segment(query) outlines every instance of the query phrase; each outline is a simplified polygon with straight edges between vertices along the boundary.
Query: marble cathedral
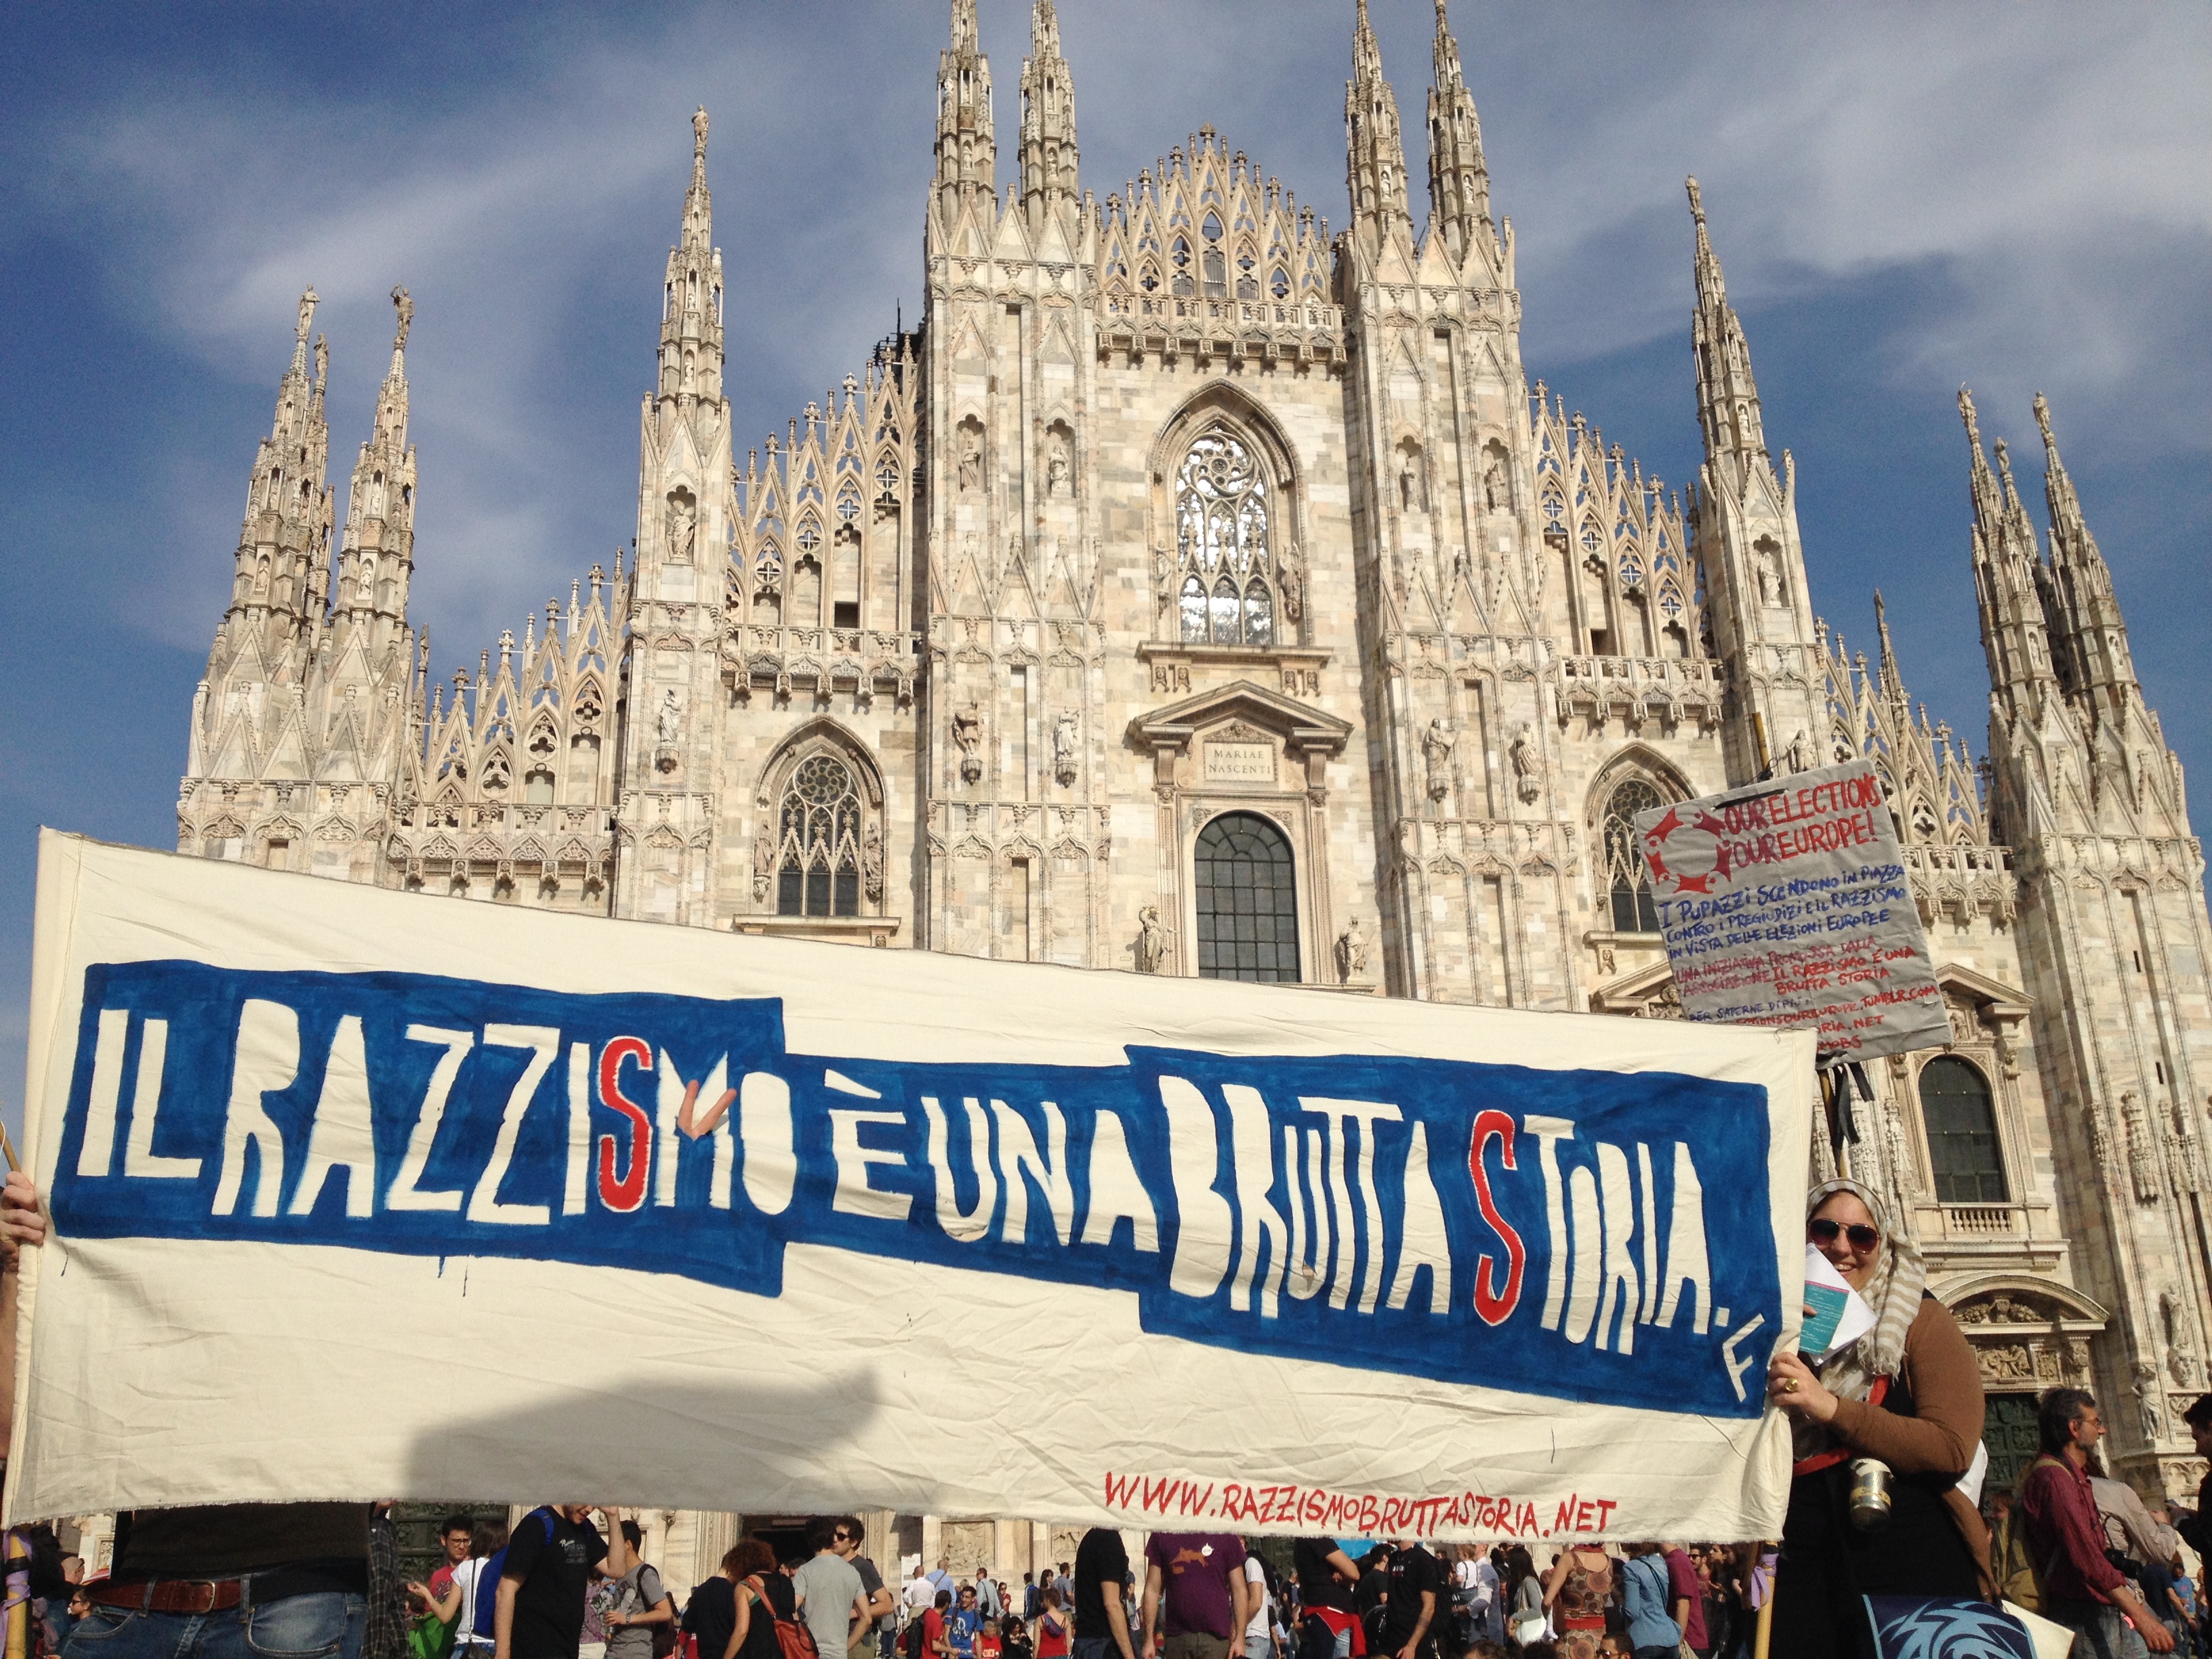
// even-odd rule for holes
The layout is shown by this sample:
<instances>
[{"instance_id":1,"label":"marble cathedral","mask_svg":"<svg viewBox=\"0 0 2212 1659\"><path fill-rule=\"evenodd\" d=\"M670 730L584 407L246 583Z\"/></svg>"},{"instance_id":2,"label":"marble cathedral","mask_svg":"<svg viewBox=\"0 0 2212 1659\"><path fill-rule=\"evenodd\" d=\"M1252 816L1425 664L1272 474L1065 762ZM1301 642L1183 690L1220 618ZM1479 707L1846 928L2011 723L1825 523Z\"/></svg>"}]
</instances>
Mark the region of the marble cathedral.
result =
<instances>
[{"instance_id":1,"label":"marble cathedral","mask_svg":"<svg viewBox=\"0 0 2212 1659\"><path fill-rule=\"evenodd\" d=\"M409 300L339 520L327 474L326 357L303 296L292 361L253 467L232 595L195 701L178 815L180 851L477 902L1117 970L1262 979L1321 990L1662 1018L1679 1012L1627 817L1644 806L1836 760L1870 756L1887 787L1953 1019L1948 1048L1882 1062L1841 1156L1911 1214L1992 1393L1988 1437L2000 1485L2033 1448L2033 1392L2063 1381L2098 1391L2118 1470L2148 1492L2192 1489L2200 1477L2179 1410L2205 1383L2212 1256L2205 1139L2212 1066L2203 867L2174 758L2135 676L2116 592L2038 398L2048 525L2033 522L2002 441L1986 451L1967 395L1968 550L1991 688L1987 760L1913 706L1884 626L1873 665L1816 619L1789 453L1769 447L1750 356L1692 181L1696 301L1688 341L1705 461L1680 492L1665 488L1523 368L1512 224L1494 212L1476 111L1441 0L1426 110L1429 212L1417 226L1397 105L1360 0L1346 102L1349 218L1339 232L1208 127L1101 200L1079 176L1073 82L1050 0L1036 0L1007 178L972 0L953 0L922 229L923 315L765 442L739 449L724 389L723 264L713 236L702 110L641 420L635 556L592 570L444 688L408 605L416 478L404 358ZM1057 1539L972 1522L957 1550L1019 1571Z\"/></svg>"}]
</instances>

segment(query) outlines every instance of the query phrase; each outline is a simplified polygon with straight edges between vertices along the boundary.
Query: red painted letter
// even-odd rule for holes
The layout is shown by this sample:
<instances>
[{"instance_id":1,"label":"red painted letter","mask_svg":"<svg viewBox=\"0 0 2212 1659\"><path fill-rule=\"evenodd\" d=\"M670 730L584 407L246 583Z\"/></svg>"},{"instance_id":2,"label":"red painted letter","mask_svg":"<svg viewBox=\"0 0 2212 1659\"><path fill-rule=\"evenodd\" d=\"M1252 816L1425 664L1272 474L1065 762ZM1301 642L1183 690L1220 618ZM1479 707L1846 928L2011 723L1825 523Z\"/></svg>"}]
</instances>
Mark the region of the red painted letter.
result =
<instances>
[{"instance_id":1,"label":"red painted letter","mask_svg":"<svg viewBox=\"0 0 2212 1659\"><path fill-rule=\"evenodd\" d=\"M616 1174L618 1145L615 1134L601 1135L599 1143L598 1185L602 1203L609 1209L623 1213L636 1210L644 1200L650 1164L652 1124L646 1110L621 1094L619 1074L624 1060L635 1060L643 1067L652 1065L652 1046L641 1037L624 1036L611 1040L602 1052L599 1071L599 1091L602 1103L630 1119L629 1172L618 1180Z\"/></svg>"},{"instance_id":2,"label":"red painted letter","mask_svg":"<svg viewBox=\"0 0 2212 1659\"><path fill-rule=\"evenodd\" d=\"M1515 1127L1509 1114L1489 1109L1476 1115L1470 1152L1470 1168L1481 1215L1503 1243L1508 1255L1504 1290L1495 1289L1496 1260L1486 1251L1476 1264L1474 1301L1477 1314L1487 1324L1497 1327L1514 1312L1521 1294L1525 1263L1525 1248L1520 1236L1503 1218L1494 1203L1484 1161L1485 1144L1494 1137L1502 1142L1502 1166L1508 1171L1516 1170Z\"/></svg>"}]
</instances>

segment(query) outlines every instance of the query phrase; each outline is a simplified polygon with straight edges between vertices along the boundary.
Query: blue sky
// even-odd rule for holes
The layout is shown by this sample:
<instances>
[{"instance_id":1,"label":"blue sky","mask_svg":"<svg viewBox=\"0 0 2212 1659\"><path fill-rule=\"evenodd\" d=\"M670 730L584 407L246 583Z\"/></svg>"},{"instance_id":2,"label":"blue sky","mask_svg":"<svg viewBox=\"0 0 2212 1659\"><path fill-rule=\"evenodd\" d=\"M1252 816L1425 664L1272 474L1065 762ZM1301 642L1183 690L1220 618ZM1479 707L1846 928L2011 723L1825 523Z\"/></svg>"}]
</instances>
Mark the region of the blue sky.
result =
<instances>
[{"instance_id":1,"label":"blue sky","mask_svg":"<svg viewBox=\"0 0 2212 1659\"><path fill-rule=\"evenodd\" d=\"M415 614L448 672L630 537L639 398L650 384L661 267L678 221L695 104L710 107L717 236L728 262L729 383L742 447L824 395L916 301L942 0L605 7L17 4L0 14L0 552L18 626L0 750L0 1110L18 1116L35 826L167 847L191 692L224 601L249 465L289 352L295 295L312 281L332 347L333 482L342 489L388 349L393 283L416 299L410 362L421 474ZM1483 122L1496 204L1517 227L1527 365L1663 479L1689 477L1698 459L1687 348L1691 235L1680 181L1696 173L1753 351L1771 442L1795 451L1816 610L1871 649L1873 589L1882 587L1910 689L1983 749L1987 682L1974 628L1959 383L1974 386L1986 434L2010 437L2039 517L2040 457L2027 401L2042 390L2130 620L2138 669L2184 763L2211 777L2201 576L2212 518L2212 9L2203 5L1517 6L1456 0L1452 15ZM1103 196L1206 122L1340 226L1352 0L1060 0L1087 185ZM1371 0L1419 179L1430 0ZM1007 180L1029 0L980 0Z\"/></svg>"}]
</instances>

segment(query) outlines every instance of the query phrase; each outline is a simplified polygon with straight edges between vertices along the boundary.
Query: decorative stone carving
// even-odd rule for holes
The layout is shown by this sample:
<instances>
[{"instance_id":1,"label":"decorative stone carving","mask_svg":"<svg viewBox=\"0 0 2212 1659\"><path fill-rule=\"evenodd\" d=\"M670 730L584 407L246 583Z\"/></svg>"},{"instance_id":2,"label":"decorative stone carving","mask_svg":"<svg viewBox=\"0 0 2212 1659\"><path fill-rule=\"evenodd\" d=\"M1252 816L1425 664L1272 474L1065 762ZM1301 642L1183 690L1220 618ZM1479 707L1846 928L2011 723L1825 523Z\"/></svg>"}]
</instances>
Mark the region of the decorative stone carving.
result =
<instances>
[{"instance_id":1,"label":"decorative stone carving","mask_svg":"<svg viewBox=\"0 0 2212 1659\"><path fill-rule=\"evenodd\" d=\"M1482 485L1485 509L1494 512L1504 510L1509 504L1508 490L1504 466L1501 459L1492 453L1486 465L1482 476Z\"/></svg>"},{"instance_id":2,"label":"decorative stone carving","mask_svg":"<svg viewBox=\"0 0 2212 1659\"><path fill-rule=\"evenodd\" d=\"M1079 723L1077 714L1071 711L1060 714L1055 721L1053 732L1054 779L1063 787L1072 787L1078 778L1079 757Z\"/></svg>"},{"instance_id":3,"label":"decorative stone carving","mask_svg":"<svg viewBox=\"0 0 2212 1659\"><path fill-rule=\"evenodd\" d=\"M2193 1328L2193 1311L2174 1287L2167 1286L2159 1293L2160 1323L2166 1352L2167 1369L2176 1384L2184 1388L2195 1388L2198 1381L2198 1364Z\"/></svg>"},{"instance_id":4,"label":"decorative stone carving","mask_svg":"<svg viewBox=\"0 0 2212 1659\"><path fill-rule=\"evenodd\" d=\"M1597 969L1601 977L1610 978L1617 973L1617 961L1615 949L1610 943L1597 946Z\"/></svg>"},{"instance_id":5,"label":"decorative stone carving","mask_svg":"<svg viewBox=\"0 0 2212 1659\"><path fill-rule=\"evenodd\" d=\"M2147 1141L2141 1103L2134 1091L2124 1091L2121 1097L2123 1121L2129 1157L2129 1165L2136 1198L2140 1203L2155 1203L2159 1197L2159 1183L2156 1156Z\"/></svg>"},{"instance_id":6,"label":"decorative stone carving","mask_svg":"<svg viewBox=\"0 0 2212 1659\"><path fill-rule=\"evenodd\" d=\"M1367 966L1367 941L1361 929L1358 916L1351 916L1347 927L1334 943L1334 956L1340 984L1352 984L1355 975L1365 973Z\"/></svg>"},{"instance_id":7,"label":"decorative stone carving","mask_svg":"<svg viewBox=\"0 0 2212 1659\"><path fill-rule=\"evenodd\" d=\"M2163 1434L2163 1416L2155 1366L2146 1361L2138 1361L2133 1367L2134 1382L2132 1389L2136 1400L2141 1434L2145 1445L2155 1445Z\"/></svg>"},{"instance_id":8,"label":"decorative stone carving","mask_svg":"<svg viewBox=\"0 0 2212 1659\"><path fill-rule=\"evenodd\" d=\"M980 491L981 481L982 453L980 441L971 436L966 440L959 454L957 464L960 492L963 494L973 494Z\"/></svg>"},{"instance_id":9,"label":"decorative stone carving","mask_svg":"<svg viewBox=\"0 0 2212 1659\"><path fill-rule=\"evenodd\" d=\"M1984 1378L1997 1382L2032 1380L2035 1374L2034 1364L2028 1347L2024 1343L1978 1347L1977 1355Z\"/></svg>"},{"instance_id":10,"label":"decorative stone carving","mask_svg":"<svg viewBox=\"0 0 2212 1659\"><path fill-rule=\"evenodd\" d=\"M1298 549L1294 543L1285 542L1279 549L1276 559L1277 579L1283 613L1286 621L1295 624L1302 619L1303 611L1304 566Z\"/></svg>"},{"instance_id":11,"label":"decorative stone carving","mask_svg":"<svg viewBox=\"0 0 2212 1659\"><path fill-rule=\"evenodd\" d=\"M1638 1009L1636 1017L1644 1018L1679 1020L1684 1017L1679 993L1671 980Z\"/></svg>"},{"instance_id":12,"label":"decorative stone carving","mask_svg":"<svg viewBox=\"0 0 2212 1659\"><path fill-rule=\"evenodd\" d=\"M1524 724L1516 727L1508 746L1509 762L1516 781L1516 793L1523 804L1534 805L1541 794L1544 765L1541 755L1534 742L1528 726Z\"/></svg>"},{"instance_id":13,"label":"decorative stone carving","mask_svg":"<svg viewBox=\"0 0 2212 1659\"><path fill-rule=\"evenodd\" d=\"M953 713L951 725L953 740L961 752L960 772L963 781L973 783L980 780L984 773L980 750L982 735L982 719L978 705L971 702Z\"/></svg>"},{"instance_id":14,"label":"decorative stone carving","mask_svg":"<svg viewBox=\"0 0 2212 1659\"><path fill-rule=\"evenodd\" d=\"M864 888L870 902L880 903L883 896L884 851L881 829L878 823L872 821L868 824L861 844L861 860Z\"/></svg>"},{"instance_id":15,"label":"decorative stone carving","mask_svg":"<svg viewBox=\"0 0 2212 1659\"><path fill-rule=\"evenodd\" d=\"M1811 762L1810 750L1806 732L1799 729L1784 750L1784 764L1785 770L1792 774L1803 772L1810 769Z\"/></svg>"},{"instance_id":16,"label":"decorative stone carving","mask_svg":"<svg viewBox=\"0 0 2212 1659\"><path fill-rule=\"evenodd\" d=\"M1158 907L1147 905L1139 911L1139 931L1134 949L1136 971L1148 975L1158 975L1165 967L1172 938L1171 932L1163 924Z\"/></svg>"},{"instance_id":17,"label":"decorative stone carving","mask_svg":"<svg viewBox=\"0 0 2212 1659\"><path fill-rule=\"evenodd\" d=\"M1048 496L1058 496L1067 493L1070 464L1066 439L1055 434L1050 441L1050 448L1047 461L1047 493Z\"/></svg>"},{"instance_id":18,"label":"decorative stone carving","mask_svg":"<svg viewBox=\"0 0 2212 1659\"><path fill-rule=\"evenodd\" d=\"M1432 719L1421 743L1426 764L1428 796L1432 801L1442 802L1446 799L1450 788L1450 761L1457 742L1456 735L1447 720L1440 717Z\"/></svg>"}]
</instances>

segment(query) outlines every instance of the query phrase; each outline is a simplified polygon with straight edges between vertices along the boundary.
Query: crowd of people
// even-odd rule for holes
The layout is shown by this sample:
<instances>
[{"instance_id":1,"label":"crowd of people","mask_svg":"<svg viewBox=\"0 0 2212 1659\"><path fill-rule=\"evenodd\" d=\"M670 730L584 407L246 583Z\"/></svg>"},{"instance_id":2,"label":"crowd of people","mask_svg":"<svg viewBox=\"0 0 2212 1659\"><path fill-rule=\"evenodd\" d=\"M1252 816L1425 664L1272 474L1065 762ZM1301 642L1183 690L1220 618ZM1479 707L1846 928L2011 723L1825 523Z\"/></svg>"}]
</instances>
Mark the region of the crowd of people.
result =
<instances>
[{"instance_id":1,"label":"crowd of people","mask_svg":"<svg viewBox=\"0 0 2212 1659\"><path fill-rule=\"evenodd\" d=\"M1865 1334L1818 1358L1774 1357L1766 1395L1790 1425L1794 1463L1783 1537L1765 1545L1475 1545L1320 1538L1261 1543L1224 1533L1152 1533L1134 1565L1117 1530L1092 1528L1069 1562L1011 1584L984 1570L957 1580L945 1560L893 1588L864 1551L865 1528L853 1516L820 1517L787 1550L747 1535L681 1606L641 1552L640 1528L611 1505L543 1504L508 1529L454 1515L441 1530L443 1558L426 1581L403 1583L389 1504L209 1504L118 1516L110 1571L88 1576L43 1528L11 1533L9 1607L31 1615L15 1659L1738 1659L1764 1622L1776 1659L1828 1659L1863 1650L1869 1596L2008 1599L2071 1630L2084 1659L2178 1652L2212 1659L2197 1585L2212 1532L2203 1512L2169 1504L2155 1514L2099 1462L2103 1420L2088 1391L2054 1388L2039 1401L2040 1451L2012 1490L1982 1492L1984 1398L1972 1351L1875 1192L1841 1180L1814 1188L1806 1233L1875 1315ZM5 1432L16 1254L44 1238L43 1212L28 1179L12 1173L0 1189L0 1432ZM2212 1394L2184 1414L2199 1455L2212 1459Z\"/></svg>"}]
</instances>

